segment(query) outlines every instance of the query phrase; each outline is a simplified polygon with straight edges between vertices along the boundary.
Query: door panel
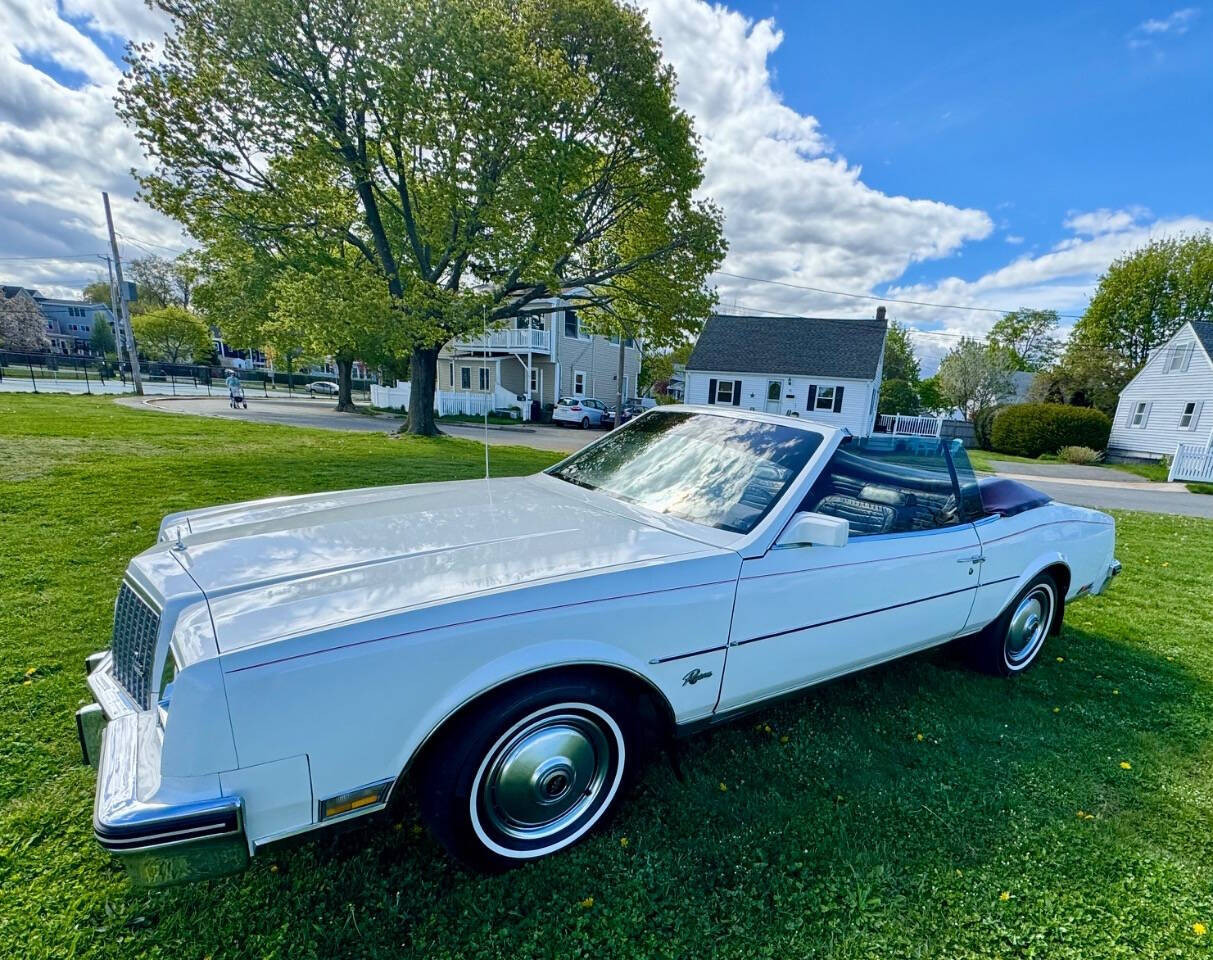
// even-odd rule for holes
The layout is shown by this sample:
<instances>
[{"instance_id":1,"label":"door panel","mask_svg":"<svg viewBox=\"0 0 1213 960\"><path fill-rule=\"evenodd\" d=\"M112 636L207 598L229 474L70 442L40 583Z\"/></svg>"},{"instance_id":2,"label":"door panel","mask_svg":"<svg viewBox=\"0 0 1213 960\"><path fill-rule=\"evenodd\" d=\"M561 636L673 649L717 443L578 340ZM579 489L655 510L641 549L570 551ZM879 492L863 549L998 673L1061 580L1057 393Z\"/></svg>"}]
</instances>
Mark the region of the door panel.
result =
<instances>
[{"instance_id":1,"label":"door panel","mask_svg":"<svg viewBox=\"0 0 1213 960\"><path fill-rule=\"evenodd\" d=\"M853 538L845 547L806 546L775 548L762 557L745 561L739 580L719 710L735 707L945 641L961 633L968 619L978 581L977 566L967 560L980 554L980 543L971 523L925 532Z\"/></svg>"}]
</instances>

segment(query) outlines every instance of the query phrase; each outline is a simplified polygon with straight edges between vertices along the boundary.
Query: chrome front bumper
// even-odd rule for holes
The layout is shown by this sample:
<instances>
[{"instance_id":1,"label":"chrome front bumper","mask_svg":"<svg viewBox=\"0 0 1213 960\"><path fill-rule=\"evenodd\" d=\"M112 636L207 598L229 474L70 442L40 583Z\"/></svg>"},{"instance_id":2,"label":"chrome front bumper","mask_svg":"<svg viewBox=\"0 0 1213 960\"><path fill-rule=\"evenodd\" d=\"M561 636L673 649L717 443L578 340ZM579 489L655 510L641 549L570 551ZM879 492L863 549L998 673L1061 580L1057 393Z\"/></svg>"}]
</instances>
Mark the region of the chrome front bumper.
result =
<instances>
[{"instance_id":1,"label":"chrome front bumper","mask_svg":"<svg viewBox=\"0 0 1213 960\"><path fill-rule=\"evenodd\" d=\"M190 782L163 783L160 773L162 735L156 711L139 711L109 674L109 654L87 660L89 687L100 701L78 710L77 723L84 760L99 769L93 819L94 833L99 843L122 861L136 887L157 887L235 873L247 866L249 855L241 797L221 796L217 778L190 778Z\"/></svg>"}]
</instances>

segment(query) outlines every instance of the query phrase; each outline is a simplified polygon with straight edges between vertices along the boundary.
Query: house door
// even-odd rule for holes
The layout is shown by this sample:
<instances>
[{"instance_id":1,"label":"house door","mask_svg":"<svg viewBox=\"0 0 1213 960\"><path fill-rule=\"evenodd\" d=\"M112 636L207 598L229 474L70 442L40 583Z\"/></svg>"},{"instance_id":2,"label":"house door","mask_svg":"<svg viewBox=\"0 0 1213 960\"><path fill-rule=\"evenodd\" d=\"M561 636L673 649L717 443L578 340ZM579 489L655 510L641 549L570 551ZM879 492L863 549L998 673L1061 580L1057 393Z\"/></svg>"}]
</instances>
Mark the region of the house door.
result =
<instances>
[{"instance_id":1,"label":"house door","mask_svg":"<svg viewBox=\"0 0 1213 960\"><path fill-rule=\"evenodd\" d=\"M768 384L766 404L766 412L771 413L779 413L781 408L782 388L782 381L778 380L771 380Z\"/></svg>"}]
</instances>

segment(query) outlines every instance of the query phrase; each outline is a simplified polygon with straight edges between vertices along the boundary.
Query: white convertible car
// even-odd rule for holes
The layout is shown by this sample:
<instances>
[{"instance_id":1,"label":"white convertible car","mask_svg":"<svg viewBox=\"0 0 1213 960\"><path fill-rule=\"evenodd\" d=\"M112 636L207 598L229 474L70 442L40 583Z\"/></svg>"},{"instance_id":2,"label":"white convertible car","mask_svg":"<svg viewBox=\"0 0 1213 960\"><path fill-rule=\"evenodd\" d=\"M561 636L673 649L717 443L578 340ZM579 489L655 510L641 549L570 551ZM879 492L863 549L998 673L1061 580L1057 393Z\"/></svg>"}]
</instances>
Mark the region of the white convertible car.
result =
<instances>
[{"instance_id":1,"label":"white convertible car","mask_svg":"<svg viewBox=\"0 0 1213 960\"><path fill-rule=\"evenodd\" d=\"M96 700L76 718L85 759L99 766L93 829L102 846L124 859L136 883L157 885L231 872L269 843L382 810L406 776L416 782L422 814L448 851L464 862L493 869L550 854L577 841L609 812L649 747L824 680L956 639L983 670L1010 676L1029 668L1061 621L1066 601L1102 591L1115 572L1113 520L1102 513L1058 503L1010 480L977 480L959 444L879 435L863 439L812 421L734 410L658 407L536 476L352 490L200 509L166 517L158 544L131 561L117 600L111 649L88 658L88 683Z\"/></svg>"}]
</instances>

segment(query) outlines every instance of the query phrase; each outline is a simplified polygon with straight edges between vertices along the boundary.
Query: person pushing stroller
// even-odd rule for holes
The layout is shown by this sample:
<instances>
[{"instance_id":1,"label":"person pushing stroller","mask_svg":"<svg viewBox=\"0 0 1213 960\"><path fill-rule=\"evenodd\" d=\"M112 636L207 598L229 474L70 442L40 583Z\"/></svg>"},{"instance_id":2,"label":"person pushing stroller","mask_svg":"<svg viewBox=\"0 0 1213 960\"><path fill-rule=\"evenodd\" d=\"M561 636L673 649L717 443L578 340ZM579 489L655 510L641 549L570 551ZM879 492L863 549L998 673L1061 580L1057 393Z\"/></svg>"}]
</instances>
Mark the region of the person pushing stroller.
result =
<instances>
[{"instance_id":1,"label":"person pushing stroller","mask_svg":"<svg viewBox=\"0 0 1213 960\"><path fill-rule=\"evenodd\" d=\"M234 409L241 407L247 410L247 404L244 395L241 381L234 371L226 377L225 382L229 391L229 405Z\"/></svg>"}]
</instances>

